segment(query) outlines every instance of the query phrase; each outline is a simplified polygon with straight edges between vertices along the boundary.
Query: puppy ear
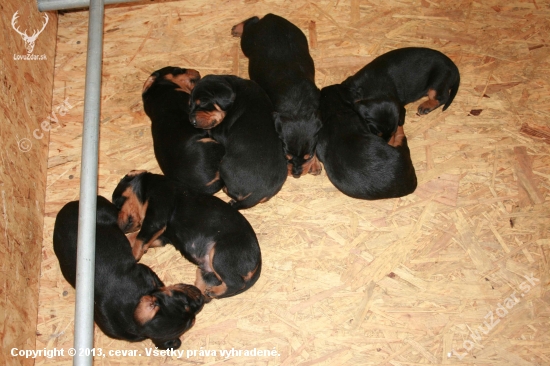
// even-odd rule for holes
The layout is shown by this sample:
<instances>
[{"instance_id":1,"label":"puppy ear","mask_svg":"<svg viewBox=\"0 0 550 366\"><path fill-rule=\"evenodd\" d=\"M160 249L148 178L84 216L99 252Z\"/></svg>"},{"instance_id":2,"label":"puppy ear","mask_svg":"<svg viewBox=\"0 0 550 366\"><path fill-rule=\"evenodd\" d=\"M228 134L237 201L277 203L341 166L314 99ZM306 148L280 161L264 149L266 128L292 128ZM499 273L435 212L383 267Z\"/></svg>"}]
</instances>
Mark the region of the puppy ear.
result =
<instances>
[{"instance_id":1,"label":"puppy ear","mask_svg":"<svg viewBox=\"0 0 550 366\"><path fill-rule=\"evenodd\" d=\"M224 89L223 93L216 95L216 103L223 111L227 111L231 106L236 98L236 94L228 83L224 83L223 88Z\"/></svg>"},{"instance_id":2,"label":"puppy ear","mask_svg":"<svg viewBox=\"0 0 550 366\"><path fill-rule=\"evenodd\" d=\"M399 109L399 117L398 126L403 126L405 122L405 119L406 111L405 107L401 105ZM396 128L397 130L397 125Z\"/></svg>"},{"instance_id":3,"label":"puppy ear","mask_svg":"<svg viewBox=\"0 0 550 366\"><path fill-rule=\"evenodd\" d=\"M322 127L322 122L320 117L320 113L317 109L317 111L313 112L310 118L311 121L313 121L313 124L315 128L314 136L315 135L319 132Z\"/></svg>"},{"instance_id":4,"label":"puppy ear","mask_svg":"<svg viewBox=\"0 0 550 366\"><path fill-rule=\"evenodd\" d=\"M156 347L157 347L162 350L173 349L178 349L181 345L181 340L178 338L166 341L152 340Z\"/></svg>"},{"instance_id":5,"label":"puppy ear","mask_svg":"<svg viewBox=\"0 0 550 366\"><path fill-rule=\"evenodd\" d=\"M282 135L282 122L280 117L281 117L280 113L276 112L273 112L272 115L276 131L280 137L281 133Z\"/></svg>"}]
</instances>

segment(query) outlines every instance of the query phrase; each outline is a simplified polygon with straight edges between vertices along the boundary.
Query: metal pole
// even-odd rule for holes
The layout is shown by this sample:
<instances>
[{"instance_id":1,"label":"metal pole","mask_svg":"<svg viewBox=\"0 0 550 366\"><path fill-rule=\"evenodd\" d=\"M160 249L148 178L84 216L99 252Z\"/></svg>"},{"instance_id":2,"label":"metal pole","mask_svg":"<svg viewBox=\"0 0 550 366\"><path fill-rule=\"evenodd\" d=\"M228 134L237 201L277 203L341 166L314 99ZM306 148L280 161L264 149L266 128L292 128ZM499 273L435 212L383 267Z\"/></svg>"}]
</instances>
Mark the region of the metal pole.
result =
<instances>
[{"instance_id":1,"label":"metal pole","mask_svg":"<svg viewBox=\"0 0 550 366\"><path fill-rule=\"evenodd\" d=\"M98 169L98 154L100 107L102 62L103 40L104 0L90 0L86 70L83 131L82 140L82 155L77 250L76 294L75 315L74 347L76 352L73 359L73 366L91 366L93 359L92 351L93 345L93 332L95 260L95 243Z\"/></svg>"},{"instance_id":2,"label":"metal pole","mask_svg":"<svg viewBox=\"0 0 550 366\"><path fill-rule=\"evenodd\" d=\"M90 0L37 0L38 10L42 12L47 11L66 10L80 8L88 8L90 5ZM104 0L104 4L106 5L122 3L126 3L142 1L143 0Z\"/></svg>"}]
</instances>

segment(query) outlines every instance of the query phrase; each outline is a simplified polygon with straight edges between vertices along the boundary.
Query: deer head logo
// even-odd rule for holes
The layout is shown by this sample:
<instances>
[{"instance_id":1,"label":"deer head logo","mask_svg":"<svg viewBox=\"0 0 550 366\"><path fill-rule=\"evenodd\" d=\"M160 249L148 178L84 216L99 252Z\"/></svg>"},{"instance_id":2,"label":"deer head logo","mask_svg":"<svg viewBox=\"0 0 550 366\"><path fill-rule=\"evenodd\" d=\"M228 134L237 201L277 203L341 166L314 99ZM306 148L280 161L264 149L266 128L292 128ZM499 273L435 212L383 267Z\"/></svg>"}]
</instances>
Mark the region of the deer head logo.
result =
<instances>
[{"instance_id":1,"label":"deer head logo","mask_svg":"<svg viewBox=\"0 0 550 366\"><path fill-rule=\"evenodd\" d=\"M49 19L47 14L44 14L44 22L42 28L38 31L35 30L31 36L27 35L27 31L21 32L16 25L17 20L19 16L17 10L12 17L11 24L13 28L17 33L21 35L25 43L25 45L28 54L32 53L35 45L35 42L37 38L45 28L47 24Z\"/></svg>"}]
</instances>

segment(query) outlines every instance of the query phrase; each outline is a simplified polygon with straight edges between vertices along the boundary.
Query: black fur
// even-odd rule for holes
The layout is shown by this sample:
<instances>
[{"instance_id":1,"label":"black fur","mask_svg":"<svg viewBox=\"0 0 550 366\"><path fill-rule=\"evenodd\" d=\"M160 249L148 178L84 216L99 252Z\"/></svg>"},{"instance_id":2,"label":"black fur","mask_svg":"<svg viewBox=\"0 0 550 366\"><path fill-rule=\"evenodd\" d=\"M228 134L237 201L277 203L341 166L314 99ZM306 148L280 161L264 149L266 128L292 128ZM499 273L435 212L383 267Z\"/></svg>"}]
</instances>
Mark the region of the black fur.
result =
<instances>
[{"instance_id":1,"label":"black fur","mask_svg":"<svg viewBox=\"0 0 550 366\"><path fill-rule=\"evenodd\" d=\"M224 146L226 152L220 167L220 175L225 185L226 193L233 199L232 206L238 209L248 208L269 199L279 191L286 180L287 172L287 164L282 152L282 144L276 133L272 119L272 104L262 88L253 81L229 75L207 75L197 83L191 94L190 120L196 127L210 129L210 135Z\"/></svg>"},{"instance_id":2,"label":"black fur","mask_svg":"<svg viewBox=\"0 0 550 366\"><path fill-rule=\"evenodd\" d=\"M129 241L117 225L118 209L103 197L97 196L96 247L95 251L94 320L103 332L110 337L135 342L150 338L160 349L177 348L182 344L179 337L194 324L196 314L202 309L204 298L196 287L188 285L176 285L182 290L172 291L170 295L166 293L164 284L150 268L142 264L137 263L133 257ZM53 242L54 251L59 261L61 271L66 280L74 287L76 283L76 261L79 201L73 201L65 205L58 213L54 227ZM153 296L159 309L155 316L143 325L135 320L136 308L144 296Z\"/></svg>"},{"instance_id":3,"label":"black fur","mask_svg":"<svg viewBox=\"0 0 550 366\"><path fill-rule=\"evenodd\" d=\"M370 130L388 140L398 127L404 124L405 105L415 101L427 95L430 89L435 91L438 105L432 108L426 108L424 102L418 109L418 114L426 114L442 104L444 112L452 102L458 90L460 82L460 75L457 67L446 55L434 49L409 47L394 50L386 53L376 58L352 76L346 79L342 84L351 90L350 101L356 102L355 108L362 117Z\"/></svg>"},{"instance_id":4,"label":"black fur","mask_svg":"<svg viewBox=\"0 0 550 366\"><path fill-rule=\"evenodd\" d=\"M152 132L155 156L162 171L167 177L177 180L187 187L201 193L212 194L218 191L223 187L223 183L219 178L219 166L224 153L224 147L208 137L208 132L194 128L189 123L189 94L181 89L179 85L165 78L168 75L176 76L191 73L186 69L169 66L156 71L150 75L155 79L142 96L145 111L152 123L151 128ZM200 77L196 71L190 77L193 85Z\"/></svg>"},{"instance_id":5,"label":"black fur","mask_svg":"<svg viewBox=\"0 0 550 366\"><path fill-rule=\"evenodd\" d=\"M143 205L148 204L144 218L139 220L141 229L137 236L139 242L147 244L161 229L166 228L158 238L162 246L170 242L187 259L199 267L196 284L208 298L222 298L236 295L250 288L259 278L261 270L261 252L256 236L251 226L242 214L216 197L194 193L184 189L176 183L161 175L144 172L137 175L124 177L113 193L113 201L122 212L125 208L126 198L120 194L130 188ZM223 292L214 288L223 284L228 288ZM120 227L129 227L125 222L119 222ZM213 258L208 257L214 252ZM201 286L202 281L205 285Z\"/></svg>"},{"instance_id":6,"label":"black fur","mask_svg":"<svg viewBox=\"0 0 550 366\"><path fill-rule=\"evenodd\" d=\"M349 89L341 85L332 85L321 90L321 116L323 120L323 126L319 134L317 153L324 166L330 180L340 191L351 197L371 200L404 196L411 193L415 190L417 183L415 171L410 158L410 154L405 137L400 147L392 147L382 138L371 133L366 127L352 105L349 101Z\"/></svg>"},{"instance_id":7,"label":"black fur","mask_svg":"<svg viewBox=\"0 0 550 366\"><path fill-rule=\"evenodd\" d=\"M266 92L273 103L275 111L274 116L275 127L283 143L284 152L291 166L291 173L296 179L309 171L303 172L304 166L309 170L310 166L306 163L314 157L318 131L322 125L318 115L319 101L319 90L315 84L315 73L314 62L309 53L308 42L303 32L296 26L282 17L272 14L267 14L261 19L253 17L242 23L241 47L245 56L249 58L249 73L250 79L256 81ZM314 174L320 173L320 164L317 169L310 171ZM235 29L241 25L233 27L233 35L238 36Z\"/></svg>"}]
</instances>

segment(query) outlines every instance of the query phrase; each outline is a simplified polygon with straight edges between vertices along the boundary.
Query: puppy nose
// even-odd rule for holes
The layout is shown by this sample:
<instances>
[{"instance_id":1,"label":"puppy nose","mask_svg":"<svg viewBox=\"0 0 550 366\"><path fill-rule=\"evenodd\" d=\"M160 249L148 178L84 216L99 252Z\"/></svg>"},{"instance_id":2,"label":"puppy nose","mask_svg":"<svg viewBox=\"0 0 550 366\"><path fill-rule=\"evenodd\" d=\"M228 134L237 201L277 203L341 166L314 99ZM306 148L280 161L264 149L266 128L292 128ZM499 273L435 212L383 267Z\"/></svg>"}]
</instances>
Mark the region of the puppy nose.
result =
<instances>
[{"instance_id":1,"label":"puppy nose","mask_svg":"<svg viewBox=\"0 0 550 366\"><path fill-rule=\"evenodd\" d=\"M195 117L191 117L191 121L190 119L191 124L195 127L197 127L197 122Z\"/></svg>"}]
</instances>

